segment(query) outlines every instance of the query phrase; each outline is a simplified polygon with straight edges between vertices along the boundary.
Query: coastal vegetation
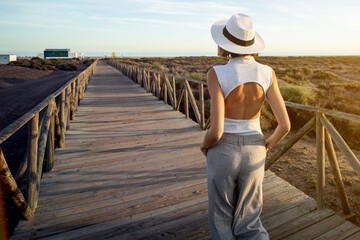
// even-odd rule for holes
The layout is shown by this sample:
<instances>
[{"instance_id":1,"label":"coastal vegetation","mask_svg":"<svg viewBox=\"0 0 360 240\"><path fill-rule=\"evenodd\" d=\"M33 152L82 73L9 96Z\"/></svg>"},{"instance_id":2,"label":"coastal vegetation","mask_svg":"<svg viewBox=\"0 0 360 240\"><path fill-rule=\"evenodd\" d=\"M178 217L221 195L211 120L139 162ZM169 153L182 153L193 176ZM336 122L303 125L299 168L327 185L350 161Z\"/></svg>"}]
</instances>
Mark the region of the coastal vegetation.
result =
<instances>
[{"instance_id":1,"label":"coastal vegetation","mask_svg":"<svg viewBox=\"0 0 360 240\"><path fill-rule=\"evenodd\" d=\"M30 59L23 58L16 60L18 61L13 61L8 64L11 66L17 66L30 68L45 71L56 71L60 70L65 71L77 71L80 64L83 64L87 66L91 65L92 62L94 62L94 59L85 59L84 61L78 58L68 59L43 59L38 57L34 57Z\"/></svg>"}]
</instances>

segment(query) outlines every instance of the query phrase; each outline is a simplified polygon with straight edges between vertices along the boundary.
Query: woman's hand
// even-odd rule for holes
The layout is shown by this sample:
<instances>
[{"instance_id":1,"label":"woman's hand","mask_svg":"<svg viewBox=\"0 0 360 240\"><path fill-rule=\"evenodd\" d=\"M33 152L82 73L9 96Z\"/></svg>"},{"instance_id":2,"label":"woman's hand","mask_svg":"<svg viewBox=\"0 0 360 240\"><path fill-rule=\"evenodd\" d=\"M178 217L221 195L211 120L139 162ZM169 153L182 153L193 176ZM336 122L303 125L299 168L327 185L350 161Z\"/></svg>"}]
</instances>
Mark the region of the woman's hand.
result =
<instances>
[{"instance_id":1,"label":"woman's hand","mask_svg":"<svg viewBox=\"0 0 360 240\"><path fill-rule=\"evenodd\" d=\"M267 139L266 138L265 143L266 152L270 150L271 148L270 144L269 143L269 139Z\"/></svg>"}]
</instances>

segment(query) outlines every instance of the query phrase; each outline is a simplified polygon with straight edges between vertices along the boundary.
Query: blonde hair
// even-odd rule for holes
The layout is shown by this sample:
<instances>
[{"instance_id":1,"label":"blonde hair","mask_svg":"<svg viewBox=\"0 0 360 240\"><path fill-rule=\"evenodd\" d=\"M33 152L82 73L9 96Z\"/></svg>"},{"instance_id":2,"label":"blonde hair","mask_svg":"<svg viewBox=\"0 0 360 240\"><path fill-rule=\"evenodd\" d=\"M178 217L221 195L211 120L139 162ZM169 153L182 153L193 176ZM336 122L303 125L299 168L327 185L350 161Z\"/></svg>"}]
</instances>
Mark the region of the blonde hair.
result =
<instances>
[{"instance_id":1,"label":"blonde hair","mask_svg":"<svg viewBox=\"0 0 360 240\"><path fill-rule=\"evenodd\" d=\"M232 58L244 56L258 56L259 54L260 53L246 54L240 54L232 53L223 49L219 46L218 47L218 55L219 57Z\"/></svg>"}]
</instances>

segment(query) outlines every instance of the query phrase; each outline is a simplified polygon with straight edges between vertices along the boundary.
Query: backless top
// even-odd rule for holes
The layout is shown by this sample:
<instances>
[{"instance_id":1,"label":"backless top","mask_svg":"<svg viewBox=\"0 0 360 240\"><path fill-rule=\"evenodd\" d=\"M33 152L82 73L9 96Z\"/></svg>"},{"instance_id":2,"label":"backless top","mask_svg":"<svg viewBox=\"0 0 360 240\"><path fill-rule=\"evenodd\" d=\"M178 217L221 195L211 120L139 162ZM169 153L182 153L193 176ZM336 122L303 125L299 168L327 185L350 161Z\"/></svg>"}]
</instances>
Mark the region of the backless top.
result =
<instances>
[{"instance_id":1,"label":"backless top","mask_svg":"<svg viewBox=\"0 0 360 240\"><path fill-rule=\"evenodd\" d=\"M241 57L233 58L229 60L228 64L224 65L214 66L218 81L223 93L224 98L225 100L232 90L241 85L247 83L256 83L260 85L263 89L265 96L272 83L272 69L268 66L259 63L255 61L254 57L250 56ZM260 116L256 118L248 120L243 120L224 118L224 132L229 133L236 133L246 135L261 133L260 122Z\"/></svg>"}]
</instances>

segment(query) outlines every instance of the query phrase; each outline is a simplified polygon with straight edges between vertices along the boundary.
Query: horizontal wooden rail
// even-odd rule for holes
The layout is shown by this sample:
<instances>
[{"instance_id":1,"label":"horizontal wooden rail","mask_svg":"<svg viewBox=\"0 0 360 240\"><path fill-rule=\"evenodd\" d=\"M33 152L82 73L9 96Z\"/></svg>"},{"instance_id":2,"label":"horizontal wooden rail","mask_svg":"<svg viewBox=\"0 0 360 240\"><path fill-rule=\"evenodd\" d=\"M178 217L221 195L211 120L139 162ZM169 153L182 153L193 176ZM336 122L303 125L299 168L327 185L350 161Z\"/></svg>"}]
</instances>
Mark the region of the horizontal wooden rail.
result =
<instances>
[{"instance_id":1,"label":"horizontal wooden rail","mask_svg":"<svg viewBox=\"0 0 360 240\"><path fill-rule=\"evenodd\" d=\"M341 151L346 157L356 173L360 176L360 162L330 122L324 115L342 119L359 122L360 116L356 115L328 109L304 105L285 101L287 107L311 112L315 115L284 144L277 148L277 151L266 160L265 167L267 170L297 142L314 128L316 128L317 160L317 204L319 209L323 208L324 204L325 184L325 153L327 154L340 198L344 214L348 216L351 215L350 207L343 183L335 152L332 143L332 138ZM143 86L148 92L152 92L160 99L163 93L164 96L166 91L174 110L178 111L182 102L185 108L184 111L185 116L189 117L189 110L188 105L189 99L196 120L202 129L208 129L210 125L210 116L206 121L205 117L204 100L204 88L207 84L206 82L159 72L143 68L122 63L118 61L111 60L107 62L121 72ZM193 91L189 83L195 83L199 85L199 107L194 97ZM176 80L181 82L183 87L176 89ZM172 78L172 85L168 80ZM164 100L167 104L167 96Z\"/></svg>"},{"instance_id":2,"label":"horizontal wooden rail","mask_svg":"<svg viewBox=\"0 0 360 240\"><path fill-rule=\"evenodd\" d=\"M65 140L65 132L70 123L70 118L73 119L75 110L80 102L97 62L95 61L93 64L74 78L70 80L55 92L47 97L32 109L11 124L0 131L0 144L2 143L18 131L22 127L28 123L28 144L26 153L14 179L8 168L4 154L0 147L0 177L7 195L11 197L16 205L22 212L24 219L31 219L36 209L40 185L41 176L43 171L43 164L45 159L46 170L50 171L53 165L54 151L54 139L56 134L59 147L63 147ZM26 177L26 194L23 195L18 185L24 177Z\"/></svg>"}]
</instances>

